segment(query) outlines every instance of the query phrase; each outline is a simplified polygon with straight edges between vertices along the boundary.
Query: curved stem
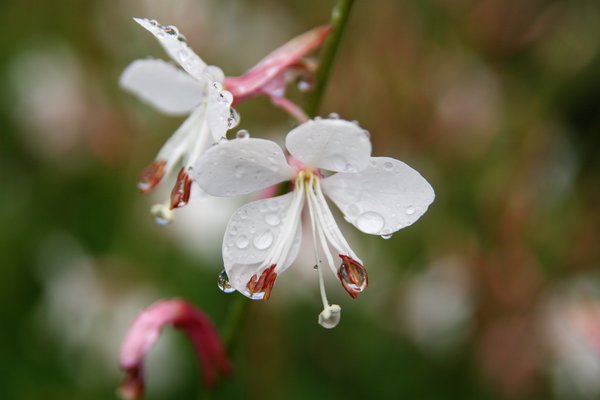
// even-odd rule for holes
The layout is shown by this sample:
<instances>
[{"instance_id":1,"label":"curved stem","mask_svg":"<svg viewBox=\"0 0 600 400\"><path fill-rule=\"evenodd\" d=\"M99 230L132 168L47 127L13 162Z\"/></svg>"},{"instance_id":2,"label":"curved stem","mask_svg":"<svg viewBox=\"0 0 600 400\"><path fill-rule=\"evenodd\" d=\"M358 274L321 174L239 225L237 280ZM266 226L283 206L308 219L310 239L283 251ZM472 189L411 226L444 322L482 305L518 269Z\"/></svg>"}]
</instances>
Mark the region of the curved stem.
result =
<instances>
[{"instance_id":1,"label":"curved stem","mask_svg":"<svg viewBox=\"0 0 600 400\"><path fill-rule=\"evenodd\" d=\"M330 35L323 46L320 62L316 74L316 80L314 90L309 96L307 108L307 113L311 118L316 116L330 75L331 69L343 35L354 0L338 0L333 10L331 20L332 31Z\"/></svg>"}]
</instances>

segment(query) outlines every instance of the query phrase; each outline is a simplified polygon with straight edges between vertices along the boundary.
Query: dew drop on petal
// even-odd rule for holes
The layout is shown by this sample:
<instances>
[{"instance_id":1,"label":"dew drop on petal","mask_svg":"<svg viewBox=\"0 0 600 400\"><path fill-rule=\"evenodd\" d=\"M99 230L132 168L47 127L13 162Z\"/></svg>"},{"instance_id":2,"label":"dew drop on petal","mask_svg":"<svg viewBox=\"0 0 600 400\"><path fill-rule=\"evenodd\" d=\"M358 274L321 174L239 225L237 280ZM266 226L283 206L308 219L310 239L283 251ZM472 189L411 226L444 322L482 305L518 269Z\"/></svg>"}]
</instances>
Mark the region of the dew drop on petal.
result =
<instances>
[{"instance_id":1,"label":"dew drop on petal","mask_svg":"<svg viewBox=\"0 0 600 400\"><path fill-rule=\"evenodd\" d=\"M218 102L222 104L226 104L228 105L232 103L233 101L233 94L228 91L221 91L218 96Z\"/></svg>"},{"instance_id":2,"label":"dew drop on petal","mask_svg":"<svg viewBox=\"0 0 600 400\"><path fill-rule=\"evenodd\" d=\"M247 130L243 129L242 129L238 131L237 130L236 137L238 139L246 139L250 138L250 134Z\"/></svg>"},{"instance_id":3,"label":"dew drop on petal","mask_svg":"<svg viewBox=\"0 0 600 400\"><path fill-rule=\"evenodd\" d=\"M273 242L273 235L271 231L267 230L260 233L254 237L253 242L254 247L255 247L259 250L264 250L270 247Z\"/></svg>"},{"instance_id":4,"label":"dew drop on petal","mask_svg":"<svg viewBox=\"0 0 600 400\"><path fill-rule=\"evenodd\" d=\"M415 208L412 206L408 206L405 211L407 215L411 215L415 213Z\"/></svg>"},{"instance_id":5,"label":"dew drop on petal","mask_svg":"<svg viewBox=\"0 0 600 400\"><path fill-rule=\"evenodd\" d=\"M177 37L179 34L178 28L172 25L168 25L170 26L164 26L163 28L164 32L170 35Z\"/></svg>"},{"instance_id":6,"label":"dew drop on petal","mask_svg":"<svg viewBox=\"0 0 600 400\"><path fill-rule=\"evenodd\" d=\"M242 235L238 237L235 242L236 245L239 249L243 249L247 247L249 243L249 241L247 237L243 235Z\"/></svg>"},{"instance_id":7,"label":"dew drop on petal","mask_svg":"<svg viewBox=\"0 0 600 400\"><path fill-rule=\"evenodd\" d=\"M375 234L379 233L384 226L384 220L382 216L376 212L370 211L362 214L357 217L356 223L357 227L362 231L369 234Z\"/></svg>"},{"instance_id":8,"label":"dew drop on petal","mask_svg":"<svg viewBox=\"0 0 600 400\"><path fill-rule=\"evenodd\" d=\"M281 221L278 215L273 213L271 214L267 214L265 217L265 221L268 225L275 226L279 225Z\"/></svg>"},{"instance_id":9,"label":"dew drop on petal","mask_svg":"<svg viewBox=\"0 0 600 400\"><path fill-rule=\"evenodd\" d=\"M239 113L233 108L230 108L230 114L228 118L227 119L227 125L229 129L233 128L234 127L239 123L240 119Z\"/></svg>"},{"instance_id":10,"label":"dew drop on petal","mask_svg":"<svg viewBox=\"0 0 600 400\"><path fill-rule=\"evenodd\" d=\"M235 290L230 284L229 279L225 270L222 270L218 276L217 283L218 286L220 290L221 290L225 293L231 293L235 291Z\"/></svg>"}]
</instances>

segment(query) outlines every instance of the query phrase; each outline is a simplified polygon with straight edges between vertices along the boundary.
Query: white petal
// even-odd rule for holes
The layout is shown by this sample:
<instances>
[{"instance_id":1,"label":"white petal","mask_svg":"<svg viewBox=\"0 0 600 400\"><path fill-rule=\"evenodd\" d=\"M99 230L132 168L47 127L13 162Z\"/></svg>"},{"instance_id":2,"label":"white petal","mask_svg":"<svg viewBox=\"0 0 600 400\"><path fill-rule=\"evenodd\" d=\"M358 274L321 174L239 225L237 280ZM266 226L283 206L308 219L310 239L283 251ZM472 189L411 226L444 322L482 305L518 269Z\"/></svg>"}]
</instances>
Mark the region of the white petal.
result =
<instances>
[{"instance_id":1,"label":"white petal","mask_svg":"<svg viewBox=\"0 0 600 400\"><path fill-rule=\"evenodd\" d=\"M125 89L138 96L143 100L166 114L175 115L180 115L189 113L200 104L204 97L204 85L176 67L164 61L155 59L135 60L125 69L120 78L120 85Z\"/></svg>"},{"instance_id":2,"label":"white petal","mask_svg":"<svg viewBox=\"0 0 600 400\"><path fill-rule=\"evenodd\" d=\"M231 104L233 100L233 97L230 92L222 90L221 85L217 83L212 83L208 85L208 100L206 117L208 126L214 141L218 141L225 136L228 129L233 126L233 120L230 125L231 111Z\"/></svg>"},{"instance_id":3,"label":"white petal","mask_svg":"<svg viewBox=\"0 0 600 400\"><path fill-rule=\"evenodd\" d=\"M172 26L162 26L154 20L142 18L134 18L135 21L154 35L162 46L172 59L179 63L192 77L199 79L205 79L204 72L206 64L192 49L188 47L186 42L182 35L180 35L176 27Z\"/></svg>"},{"instance_id":4,"label":"white petal","mask_svg":"<svg viewBox=\"0 0 600 400\"><path fill-rule=\"evenodd\" d=\"M242 293L248 295L246 285L254 274L260 276L263 270L271 265L262 265L273 252L282 234L290 233L292 242L287 256L282 264L275 267L278 275L290 266L297 256L301 240L301 224L297 215L296 221L288 214L294 198L294 191L282 196L256 201L245 205L236 211L229 221L223 241L223 256L224 264L231 286Z\"/></svg>"},{"instance_id":5,"label":"white petal","mask_svg":"<svg viewBox=\"0 0 600 400\"><path fill-rule=\"evenodd\" d=\"M295 172L287 163L281 148L274 142L262 139L246 138L220 142L208 150L198 161L194 167L193 178L205 192L212 195L226 197L251 193L292 178Z\"/></svg>"},{"instance_id":6,"label":"white petal","mask_svg":"<svg viewBox=\"0 0 600 400\"><path fill-rule=\"evenodd\" d=\"M340 172L355 172L363 169L367 166L371 152L371 143L365 131L355 123L339 119L310 120L294 129L286 136L286 147L291 154L305 165Z\"/></svg>"},{"instance_id":7,"label":"white petal","mask_svg":"<svg viewBox=\"0 0 600 400\"><path fill-rule=\"evenodd\" d=\"M427 209L434 199L435 195L432 187L418 172L399 160L386 157L375 157L370 160L369 165L366 169L358 173L338 173L321 181L325 192L334 202L344 214L346 219L360 230L369 234L388 235L415 222Z\"/></svg>"}]
</instances>

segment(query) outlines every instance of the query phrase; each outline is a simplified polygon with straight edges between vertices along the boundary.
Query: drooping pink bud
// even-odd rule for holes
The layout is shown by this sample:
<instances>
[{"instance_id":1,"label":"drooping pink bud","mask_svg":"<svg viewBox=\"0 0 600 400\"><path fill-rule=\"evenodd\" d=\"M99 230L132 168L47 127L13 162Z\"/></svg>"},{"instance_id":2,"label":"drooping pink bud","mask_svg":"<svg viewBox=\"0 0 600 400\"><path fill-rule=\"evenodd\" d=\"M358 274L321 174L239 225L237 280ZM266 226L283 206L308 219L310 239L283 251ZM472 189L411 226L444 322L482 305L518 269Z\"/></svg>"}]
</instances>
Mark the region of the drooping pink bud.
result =
<instances>
[{"instance_id":1,"label":"drooping pink bud","mask_svg":"<svg viewBox=\"0 0 600 400\"><path fill-rule=\"evenodd\" d=\"M231 373L231 365L214 326L207 316L182 299L159 300L141 312L136 318L130 328L123 342L120 354L120 366L127 374L119 389L119 393L124 400L137 400L142 398L144 391L143 364L144 358L153 345L157 341L164 326L169 325L181 330L189 337L193 344L202 366L203 381L208 388L212 387L219 376L225 376Z\"/></svg>"},{"instance_id":2,"label":"drooping pink bud","mask_svg":"<svg viewBox=\"0 0 600 400\"><path fill-rule=\"evenodd\" d=\"M303 57L323 44L331 30L330 25L324 25L313 29L296 37L269 54L251 69L239 77L227 77L224 82L225 88L234 95L234 106L244 99L262 94L268 95L272 100L274 104L282 108L299 120L308 120L301 108L284 97L286 84L297 75L313 73L314 65L304 61ZM292 73L295 69L297 74Z\"/></svg>"}]
</instances>

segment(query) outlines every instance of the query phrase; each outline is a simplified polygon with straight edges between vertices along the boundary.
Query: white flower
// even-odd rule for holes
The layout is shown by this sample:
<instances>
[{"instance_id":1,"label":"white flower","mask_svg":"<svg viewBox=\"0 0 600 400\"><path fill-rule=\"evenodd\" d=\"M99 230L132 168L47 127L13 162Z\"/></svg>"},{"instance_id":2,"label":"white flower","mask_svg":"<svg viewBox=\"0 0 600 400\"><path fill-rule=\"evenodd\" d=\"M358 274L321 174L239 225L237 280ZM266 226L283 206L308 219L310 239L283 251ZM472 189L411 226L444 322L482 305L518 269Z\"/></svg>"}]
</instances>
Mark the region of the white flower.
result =
<instances>
[{"instance_id":1,"label":"white flower","mask_svg":"<svg viewBox=\"0 0 600 400\"><path fill-rule=\"evenodd\" d=\"M231 107L233 97L231 93L221 89L225 74L217 67L208 65L188 47L185 39L174 26L163 26L154 20L134 18L136 22L153 34L172 59L178 63L183 69L178 68L171 63L156 59L146 59L136 60L127 67L121 76L120 81L121 86L139 97L165 114L174 115L189 115L182 125L162 147L153 163L142 174L137 188L146 193L150 191L177 166L182 165L168 203L154 206L153 211L158 221L169 222L172 216L171 209L184 206L189 200L191 189L190 171L199 157L211 144L225 136L227 130L237 124L237 115Z\"/></svg>"},{"instance_id":2,"label":"white flower","mask_svg":"<svg viewBox=\"0 0 600 400\"><path fill-rule=\"evenodd\" d=\"M250 193L290 179L294 186L291 192L281 196L255 201L239 208L229 221L223 241L223 255L225 270L232 288L253 299L268 299L277 276L291 265L298 253L301 236L301 216L304 204L308 205L324 309L319 318L319 324L332 329L339 321L341 309L336 305L330 305L326 297L321 266L317 251L318 244L331 271L338 277L346 291L354 298L366 288L368 279L363 263L349 246L337 225L325 199L324 193L337 205L349 222L365 233L386 236L415 222L425 211L434 198L434 191L427 181L416 171L400 161L386 157L371 157L371 145L367 132L354 123L334 118L322 120L311 120L292 130L286 137L286 147L292 157L292 165L288 164L280 147L271 141L251 138L236 139L213 146L195 166L193 177L207 193L217 196L234 196ZM322 176L319 169L329 170L337 173L327 177ZM339 266L335 263L330 248L340 257Z\"/></svg>"}]
</instances>

